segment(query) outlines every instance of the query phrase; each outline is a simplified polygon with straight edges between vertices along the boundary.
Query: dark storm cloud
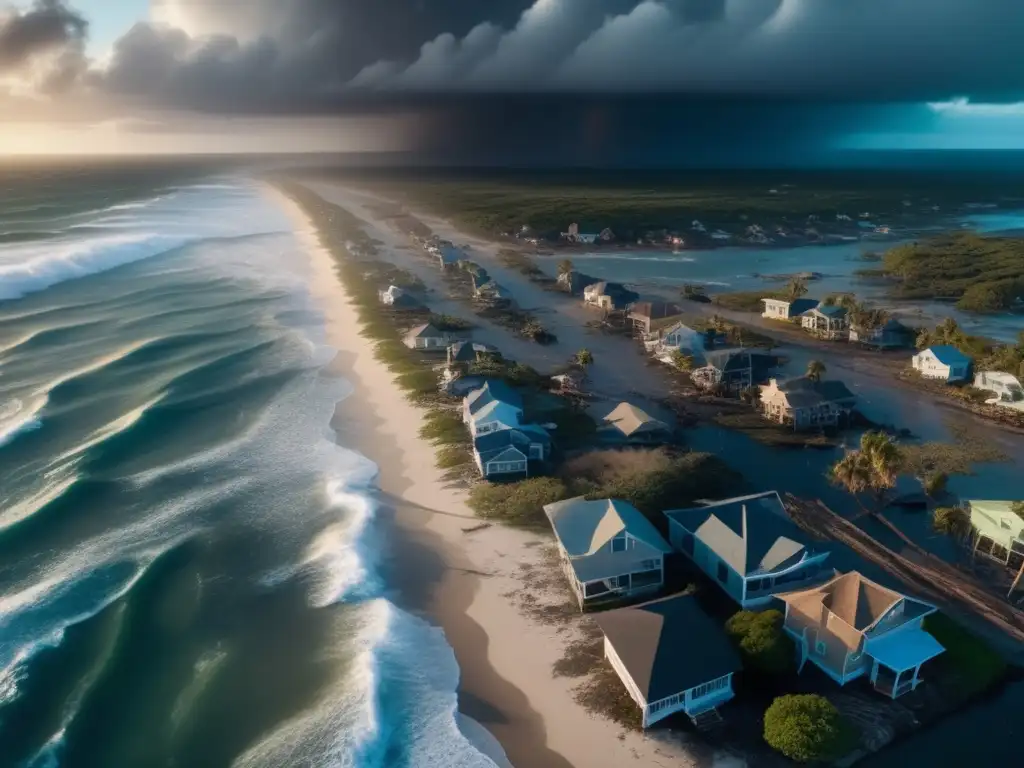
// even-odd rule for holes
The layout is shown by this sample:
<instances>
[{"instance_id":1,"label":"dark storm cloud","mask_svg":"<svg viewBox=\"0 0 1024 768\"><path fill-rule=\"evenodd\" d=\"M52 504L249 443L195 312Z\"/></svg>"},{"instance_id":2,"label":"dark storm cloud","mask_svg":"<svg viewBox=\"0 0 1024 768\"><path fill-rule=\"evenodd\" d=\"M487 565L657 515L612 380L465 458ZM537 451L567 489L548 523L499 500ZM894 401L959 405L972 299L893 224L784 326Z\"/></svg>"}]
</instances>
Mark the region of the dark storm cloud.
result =
<instances>
[{"instance_id":1,"label":"dark storm cloud","mask_svg":"<svg viewBox=\"0 0 1024 768\"><path fill-rule=\"evenodd\" d=\"M1024 3L1019 0L531 0L254 0L240 18L237 2L162 0L179 18L196 21L190 32L141 24L117 44L112 65L94 81L106 90L168 104L217 111L286 111L343 108L356 89L390 93L590 92L607 93L667 92L706 95L806 97L848 101L937 100L958 96L999 100L1024 97L1024 69L1019 42L1024 34Z\"/></svg>"},{"instance_id":2,"label":"dark storm cloud","mask_svg":"<svg viewBox=\"0 0 1024 768\"><path fill-rule=\"evenodd\" d=\"M73 64L76 71L82 64L80 54L88 26L85 19L58 0L37 0L31 7L24 11L0 9L0 72L9 72L19 70L29 64L39 54L54 53L61 61L58 67L58 81L67 84L68 68Z\"/></svg>"}]
</instances>

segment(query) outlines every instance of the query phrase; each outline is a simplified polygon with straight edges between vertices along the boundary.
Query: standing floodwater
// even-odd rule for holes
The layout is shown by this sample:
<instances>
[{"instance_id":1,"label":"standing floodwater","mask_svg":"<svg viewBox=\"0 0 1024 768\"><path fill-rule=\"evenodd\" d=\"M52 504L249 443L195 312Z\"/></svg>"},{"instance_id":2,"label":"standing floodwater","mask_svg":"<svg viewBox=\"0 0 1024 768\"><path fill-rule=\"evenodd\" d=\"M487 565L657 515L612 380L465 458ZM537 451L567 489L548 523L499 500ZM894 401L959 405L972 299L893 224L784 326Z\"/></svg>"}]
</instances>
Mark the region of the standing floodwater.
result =
<instances>
[{"instance_id":1,"label":"standing floodwater","mask_svg":"<svg viewBox=\"0 0 1024 768\"><path fill-rule=\"evenodd\" d=\"M453 718L458 670L441 633L392 606L375 572L372 552L386 542L373 499L374 464L338 445L347 439L329 429L336 404L350 388L330 365L335 353L323 343L322 320L308 293L307 260L287 218L254 182L232 179L167 179L155 174L21 172L0 204L0 768L11 766L493 766L462 737Z\"/></svg>"}]
</instances>

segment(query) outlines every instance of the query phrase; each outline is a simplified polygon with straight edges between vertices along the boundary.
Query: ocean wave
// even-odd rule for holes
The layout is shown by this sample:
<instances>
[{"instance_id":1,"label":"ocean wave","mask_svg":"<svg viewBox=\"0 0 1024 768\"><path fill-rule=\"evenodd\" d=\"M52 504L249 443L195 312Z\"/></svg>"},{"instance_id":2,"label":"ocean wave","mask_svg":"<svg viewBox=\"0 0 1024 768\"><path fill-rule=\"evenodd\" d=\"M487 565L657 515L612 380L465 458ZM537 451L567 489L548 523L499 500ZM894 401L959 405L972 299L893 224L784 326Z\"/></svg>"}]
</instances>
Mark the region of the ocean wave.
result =
<instances>
[{"instance_id":1,"label":"ocean wave","mask_svg":"<svg viewBox=\"0 0 1024 768\"><path fill-rule=\"evenodd\" d=\"M48 402L45 394L40 395L36 394L28 403L19 399L15 399L0 405L0 448L11 442L21 434L40 428L42 422L38 415Z\"/></svg>"},{"instance_id":2,"label":"ocean wave","mask_svg":"<svg viewBox=\"0 0 1024 768\"><path fill-rule=\"evenodd\" d=\"M74 465L64 465L44 477L45 484L42 488L15 502L7 504L0 509L0 532L19 524L61 497L79 480L80 476L75 470Z\"/></svg>"},{"instance_id":3,"label":"ocean wave","mask_svg":"<svg viewBox=\"0 0 1024 768\"><path fill-rule=\"evenodd\" d=\"M129 234L94 238L48 245L43 254L38 252L9 255L14 257L15 263L0 264L0 299L16 299L33 292L42 290L64 281L108 270L118 266L153 257L181 247L189 242L189 238L152 233Z\"/></svg>"},{"instance_id":4,"label":"ocean wave","mask_svg":"<svg viewBox=\"0 0 1024 768\"><path fill-rule=\"evenodd\" d=\"M366 493L366 484L358 482L358 478L349 478L345 481L333 481L329 484L327 492L331 509L343 509L346 514L345 518L329 525L315 537L300 565L300 569L314 569L317 573L310 600L313 607L325 607L348 598L366 597L375 593L380 586L374 574L374 564L371 559L374 548L367 540L369 525L375 514L375 504Z\"/></svg>"}]
</instances>

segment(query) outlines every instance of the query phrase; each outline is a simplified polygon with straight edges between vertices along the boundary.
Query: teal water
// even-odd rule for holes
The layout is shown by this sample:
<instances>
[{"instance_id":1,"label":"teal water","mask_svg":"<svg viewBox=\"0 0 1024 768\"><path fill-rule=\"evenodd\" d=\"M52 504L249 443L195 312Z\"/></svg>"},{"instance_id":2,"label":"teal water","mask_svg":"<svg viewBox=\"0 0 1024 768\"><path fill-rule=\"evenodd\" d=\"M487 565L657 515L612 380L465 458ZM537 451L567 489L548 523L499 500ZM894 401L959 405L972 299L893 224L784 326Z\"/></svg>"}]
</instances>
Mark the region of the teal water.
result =
<instances>
[{"instance_id":1,"label":"teal water","mask_svg":"<svg viewBox=\"0 0 1024 768\"><path fill-rule=\"evenodd\" d=\"M458 670L442 633L391 604L374 564L388 532L376 509L373 464L343 446L347 438L329 428L336 404L351 388L329 365L335 354L324 342L323 319L307 292L308 261L290 220L258 184L240 177L154 168L0 171L0 475L0 766L132 767L137 766L492 766L460 734L453 718Z\"/></svg>"}]
</instances>

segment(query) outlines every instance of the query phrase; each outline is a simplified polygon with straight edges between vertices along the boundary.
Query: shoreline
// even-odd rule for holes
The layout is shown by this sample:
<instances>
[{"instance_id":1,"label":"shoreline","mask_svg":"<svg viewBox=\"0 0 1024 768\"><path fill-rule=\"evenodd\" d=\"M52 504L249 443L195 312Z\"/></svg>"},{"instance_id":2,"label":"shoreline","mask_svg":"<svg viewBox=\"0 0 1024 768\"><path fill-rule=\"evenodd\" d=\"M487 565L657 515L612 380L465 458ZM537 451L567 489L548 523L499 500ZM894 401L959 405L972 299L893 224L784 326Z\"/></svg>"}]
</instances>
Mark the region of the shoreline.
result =
<instances>
[{"instance_id":1,"label":"shoreline","mask_svg":"<svg viewBox=\"0 0 1024 768\"><path fill-rule=\"evenodd\" d=\"M396 605L441 626L459 664L458 711L486 728L507 755L491 757L502 768L620 768L631 759L652 761L656 754L664 756L668 746L595 717L574 701L572 680L552 677L552 665L561 657L568 638L529 619L508 595L521 586L521 569L540 566L548 540L539 534L495 525L478 528L480 521L465 504L466 491L446 486L434 466L434 448L417 435L424 411L408 402L387 369L373 357L371 345L360 336L357 314L335 269L335 257L321 243L319 234L298 204L278 192L280 199L303 225L299 231L311 255L311 294L324 310L329 344L338 351L332 367L352 384L354 392L338 404L332 427L347 437L348 445L379 465L379 518L394 522L382 565ZM694 764L682 753L675 765ZM486 749L486 739L473 738L472 744Z\"/></svg>"}]
</instances>

